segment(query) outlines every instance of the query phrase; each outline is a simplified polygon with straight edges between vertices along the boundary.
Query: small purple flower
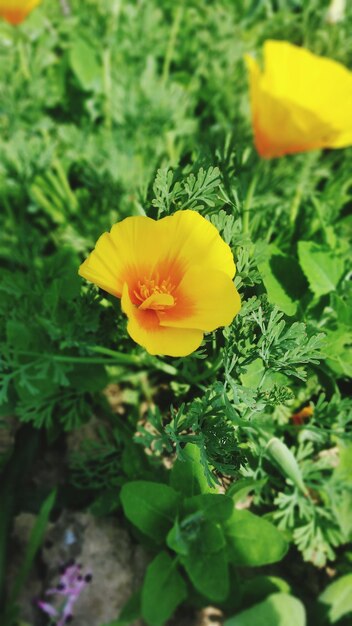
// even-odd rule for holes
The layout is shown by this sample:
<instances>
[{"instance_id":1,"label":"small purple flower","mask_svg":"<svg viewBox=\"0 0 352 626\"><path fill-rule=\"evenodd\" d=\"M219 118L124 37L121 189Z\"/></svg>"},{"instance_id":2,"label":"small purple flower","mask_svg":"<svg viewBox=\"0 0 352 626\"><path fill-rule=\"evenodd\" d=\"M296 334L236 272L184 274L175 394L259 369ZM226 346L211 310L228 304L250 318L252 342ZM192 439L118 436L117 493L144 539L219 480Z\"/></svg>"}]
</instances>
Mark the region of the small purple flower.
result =
<instances>
[{"instance_id":1,"label":"small purple flower","mask_svg":"<svg viewBox=\"0 0 352 626\"><path fill-rule=\"evenodd\" d=\"M37 604L39 608L52 618L55 618L55 626L64 626L72 621L73 617L73 609L75 604L84 588L92 581L92 572L82 573L82 565L76 564L73 559L59 568L60 580L56 587L48 589L45 593L45 596L53 596L53 600L51 604L43 600L39 600Z\"/></svg>"}]
</instances>

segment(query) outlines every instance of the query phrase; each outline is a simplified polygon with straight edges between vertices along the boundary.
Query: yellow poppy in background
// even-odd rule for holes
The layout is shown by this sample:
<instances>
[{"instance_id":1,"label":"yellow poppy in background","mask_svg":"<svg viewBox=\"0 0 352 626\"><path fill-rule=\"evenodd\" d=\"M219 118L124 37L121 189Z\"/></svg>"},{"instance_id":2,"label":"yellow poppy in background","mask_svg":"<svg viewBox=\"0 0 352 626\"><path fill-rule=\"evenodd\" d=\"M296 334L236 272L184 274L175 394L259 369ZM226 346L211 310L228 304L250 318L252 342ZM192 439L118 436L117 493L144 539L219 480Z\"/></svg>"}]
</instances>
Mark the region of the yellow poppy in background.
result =
<instances>
[{"instance_id":1,"label":"yellow poppy in background","mask_svg":"<svg viewBox=\"0 0 352 626\"><path fill-rule=\"evenodd\" d=\"M317 56L305 49L283 41L268 41L264 43L264 70L262 71L255 60L249 54L245 57L249 73L252 116L255 143L258 153L265 158L277 157L287 154L302 152L325 147L336 148L352 145L352 73L341 64L327 58Z\"/></svg>"},{"instance_id":2,"label":"yellow poppy in background","mask_svg":"<svg viewBox=\"0 0 352 626\"><path fill-rule=\"evenodd\" d=\"M202 342L204 333L229 324L240 309L240 298L232 280L235 273L235 265L230 247L224 242L216 228L208 221L195 211L185 210L157 221L143 216L129 217L114 225L109 233L104 233L99 239L93 251L79 269L79 274L121 300L122 308L128 318L127 330L134 341L145 348L149 353L173 356L185 356L196 350Z\"/></svg>"},{"instance_id":3,"label":"yellow poppy in background","mask_svg":"<svg viewBox=\"0 0 352 626\"><path fill-rule=\"evenodd\" d=\"M6 20L13 25L17 25L21 23L34 8L38 6L41 2L41 0L0 0L0 16Z\"/></svg>"}]
</instances>

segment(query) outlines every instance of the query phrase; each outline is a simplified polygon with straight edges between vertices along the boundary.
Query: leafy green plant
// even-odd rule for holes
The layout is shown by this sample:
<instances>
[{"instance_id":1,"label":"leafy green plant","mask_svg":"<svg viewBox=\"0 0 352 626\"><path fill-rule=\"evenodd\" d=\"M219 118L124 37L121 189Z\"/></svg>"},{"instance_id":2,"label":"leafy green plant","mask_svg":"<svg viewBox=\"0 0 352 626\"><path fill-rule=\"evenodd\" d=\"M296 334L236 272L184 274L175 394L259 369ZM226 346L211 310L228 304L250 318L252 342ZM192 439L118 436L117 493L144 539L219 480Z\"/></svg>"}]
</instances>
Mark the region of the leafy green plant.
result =
<instances>
[{"instance_id":1,"label":"leafy green plant","mask_svg":"<svg viewBox=\"0 0 352 626\"><path fill-rule=\"evenodd\" d=\"M170 474L170 485L144 481L128 482L121 490L121 500L125 515L140 531L161 548L148 568L141 594L141 615L150 626L161 626L172 614L177 606L189 596L191 600L195 592L206 602L210 601L222 604L235 592L230 583L234 575L231 570L237 566L248 566L255 567L279 561L286 553L288 546L283 536L271 523L247 511L235 510L233 501L228 496L217 493L209 486L199 463L199 450L195 444L187 444L184 450L184 460L177 460ZM260 544L254 540L259 534L261 538ZM240 596L241 592L237 588L236 595Z\"/></svg>"},{"instance_id":2,"label":"leafy green plant","mask_svg":"<svg viewBox=\"0 0 352 626\"><path fill-rule=\"evenodd\" d=\"M27 481L39 443L49 455L59 450L65 470L60 477L56 507L81 509L128 524L135 539L145 544L153 557L141 591L133 596L115 623L126 626L142 614L145 621L162 625L177 607L203 606L210 602L220 607L229 626L270 620L279 626L291 621L327 624L350 622L351 461L352 405L350 400L352 296L350 273L352 180L351 149L311 152L273 160L260 160L254 150L249 119L249 100L243 53L259 53L265 39L285 39L351 66L350 36L352 12L347 2L345 20L331 25L326 20L328 0L258 0L174 3L167 1L70 0L70 13L63 15L59 1L46 0L18 30L0 22L0 353L0 496L0 593L3 606L9 603L3 588L13 519L22 510L37 513L40 526L47 489ZM214 224L233 251L237 269L235 280L242 299L242 310L230 327L207 336L201 348L185 360L149 356L130 342L117 301L104 293L81 283L76 271L101 233L126 216L139 214L158 219L181 209L197 210ZM118 408L110 407L103 392L110 383L118 390ZM79 449L69 450L69 439L77 434L83 439ZM93 416L99 433L88 430Z\"/></svg>"}]
</instances>

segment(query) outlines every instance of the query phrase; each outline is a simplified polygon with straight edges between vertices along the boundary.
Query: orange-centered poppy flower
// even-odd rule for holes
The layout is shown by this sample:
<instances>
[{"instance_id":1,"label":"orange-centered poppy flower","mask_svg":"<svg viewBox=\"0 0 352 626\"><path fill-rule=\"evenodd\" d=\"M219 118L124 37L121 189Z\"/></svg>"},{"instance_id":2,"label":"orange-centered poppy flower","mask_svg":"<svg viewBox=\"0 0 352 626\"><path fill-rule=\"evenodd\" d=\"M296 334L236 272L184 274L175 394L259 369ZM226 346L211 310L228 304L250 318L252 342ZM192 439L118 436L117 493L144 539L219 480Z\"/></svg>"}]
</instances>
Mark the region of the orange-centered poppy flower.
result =
<instances>
[{"instance_id":1,"label":"orange-centered poppy flower","mask_svg":"<svg viewBox=\"0 0 352 626\"><path fill-rule=\"evenodd\" d=\"M245 56L249 74L252 115L255 143L258 152L262 157L269 158L326 147L335 148L345 147L352 144L352 73L339 63L329 59L317 56L304 49L283 41L269 41L264 43L264 70L262 71L255 60L249 55Z\"/></svg>"},{"instance_id":2,"label":"orange-centered poppy flower","mask_svg":"<svg viewBox=\"0 0 352 626\"><path fill-rule=\"evenodd\" d=\"M151 354L160 354L172 356L185 356L197 349L202 341L204 333L229 324L240 309L240 298L232 280L235 273L235 265L230 247L223 241L215 227L195 211L185 210L157 221L143 216L129 217L114 225L109 233L104 233L99 239L93 251L79 269L79 274L121 300L123 310L128 318L127 330L134 341L142 346Z\"/></svg>"},{"instance_id":3,"label":"orange-centered poppy flower","mask_svg":"<svg viewBox=\"0 0 352 626\"><path fill-rule=\"evenodd\" d=\"M34 8L40 4L41 0L0 0L0 16L2 17L10 23L14 25L20 24Z\"/></svg>"}]
</instances>

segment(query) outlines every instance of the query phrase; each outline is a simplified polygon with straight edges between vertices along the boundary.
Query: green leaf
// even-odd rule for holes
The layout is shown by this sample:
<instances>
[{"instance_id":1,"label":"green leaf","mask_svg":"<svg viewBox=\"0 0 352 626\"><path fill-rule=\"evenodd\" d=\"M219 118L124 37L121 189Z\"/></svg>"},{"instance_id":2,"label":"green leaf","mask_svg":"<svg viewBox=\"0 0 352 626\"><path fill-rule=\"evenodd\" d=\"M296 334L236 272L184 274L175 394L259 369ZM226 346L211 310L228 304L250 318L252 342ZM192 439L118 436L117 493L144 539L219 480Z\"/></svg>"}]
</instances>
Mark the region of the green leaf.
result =
<instances>
[{"instance_id":1,"label":"green leaf","mask_svg":"<svg viewBox=\"0 0 352 626\"><path fill-rule=\"evenodd\" d=\"M173 614L178 605L187 597L187 591L185 583L176 566L176 561L171 559L169 555L165 552L161 552L148 567L143 586L142 593L142 615L149 626L163 626L165 623Z\"/></svg>"},{"instance_id":2,"label":"green leaf","mask_svg":"<svg viewBox=\"0 0 352 626\"><path fill-rule=\"evenodd\" d=\"M75 38L75 39L70 49L69 56L70 65L82 88L87 91L100 91L102 84L102 68L98 61L94 46L90 45L82 38Z\"/></svg>"},{"instance_id":3,"label":"green leaf","mask_svg":"<svg viewBox=\"0 0 352 626\"><path fill-rule=\"evenodd\" d=\"M200 459L200 451L197 445L188 443L183 450L183 459L178 458L175 462L170 474L170 484L172 487L186 496L192 496L204 493L213 493L217 490L209 487Z\"/></svg>"},{"instance_id":4,"label":"green leaf","mask_svg":"<svg viewBox=\"0 0 352 626\"><path fill-rule=\"evenodd\" d=\"M177 519L169 532L167 536L167 544L169 548L178 554L183 555L188 555L190 548L190 544L189 539L187 534L181 526Z\"/></svg>"},{"instance_id":5,"label":"green leaf","mask_svg":"<svg viewBox=\"0 0 352 626\"><path fill-rule=\"evenodd\" d=\"M239 502L245 501L249 493L254 491L257 495L267 482L268 478L263 478L259 480L251 478L242 478L232 483L227 491L227 496L231 498L235 504Z\"/></svg>"},{"instance_id":6,"label":"green leaf","mask_svg":"<svg viewBox=\"0 0 352 626\"><path fill-rule=\"evenodd\" d=\"M257 576L245 582L242 589L242 601L244 606L249 606L262 601L269 595L279 592L289 594L291 590L289 584L284 580L275 576Z\"/></svg>"},{"instance_id":7,"label":"green leaf","mask_svg":"<svg viewBox=\"0 0 352 626\"><path fill-rule=\"evenodd\" d=\"M267 259L261 262L258 267L270 302L275 305L288 316L293 316L296 312L299 300L304 292L306 291L307 285L305 278L295 258L283 253L275 246L268 246L269 255Z\"/></svg>"},{"instance_id":8,"label":"green leaf","mask_svg":"<svg viewBox=\"0 0 352 626\"><path fill-rule=\"evenodd\" d=\"M307 488L304 484L302 474L299 466L295 457L284 442L275 437L273 437L267 445L267 451L272 459L274 460L283 475L288 478L306 495L308 494Z\"/></svg>"},{"instance_id":9,"label":"green leaf","mask_svg":"<svg viewBox=\"0 0 352 626\"><path fill-rule=\"evenodd\" d=\"M330 298L331 307L335 312L337 316L339 325L345 326L348 330L352 328L352 297L348 297L345 299L335 293L331 293Z\"/></svg>"},{"instance_id":10,"label":"green leaf","mask_svg":"<svg viewBox=\"0 0 352 626\"><path fill-rule=\"evenodd\" d=\"M270 522L247 511L234 509L231 519L224 523L224 528L228 546L229 558L235 565L259 566L280 561L286 553L288 549L288 545L280 531Z\"/></svg>"},{"instance_id":11,"label":"green leaf","mask_svg":"<svg viewBox=\"0 0 352 626\"><path fill-rule=\"evenodd\" d=\"M348 486L352 487L352 443L344 443L340 442L339 447L339 462L333 473L333 477L338 481L345 482Z\"/></svg>"},{"instance_id":12,"label":"green leaf","mask_svg":"<svg viewBox=\"0 0 352 626\"><path fill-rule=\"evenodd\" d=\"M16 600L21 589L25 583L28 577L35 557L42 543L49 519L49 517L55 503L56 497L56 490L53 490L44 502L38 514L36 521L32 530L25 554L24 559L17 576L10 597L10 604L13 604Z\"/></svg>"},{"instance_id":13,"label":"green leaf","mask_svg":"<svg viewBox=\"0 0 352 626\"><path fill-rule=\"evenodd\" d=\"M335 290L337 285L343 274L344 270L344 261L332 250L312 242L304 241L298 242L298 254L301 267L308 280L311 291L318 297L329 293Z\"/></svg>"},{"instance_id":14,"label":"green leaf","mask_svg":"<svg viewBox=\"0 0 352 626\"><path fill-rule=\"evenodd\" d=\"M279 593L271 595L264 601L252 607L225 621L224 626L306 626L306 619L304 607L299 600L285 593Z\"/></svg>"},{"instance_id":15,"label":"green leaf","mask_svg":"<svg viewBox=\"0 0 352 626\"><path fill-rule=\"evenodd\" d=\"M328 612L329 619L332 624L337 622L344 616L351 613L352 615L352 574L347 574L329 585L319 597L319 601L329 607Z\"/></svg>"},{"instance_id":16,"label":"green leaf","mask_svg":"<svg viewBox=\"0 0 352 626\"><path fill-rule=\"evenodd\" d=\"M323 340L323 352L325 355L326 363L331 370L339 377L352 377L352 353L351 349L352 341L352 332L341 325L337 330L327 330L325 337Z\"/></svg>"},{"instance_id":17,"label":"green leaf","mask_svg":"<svg viewBox=\"0 0 352 626\"><path fill-rule=\"evenodd\" d=\"M202 494L185 499L183 506L184 506L184 510L187 514L199 510L203 512L205 519L220 522L224 521L230 517L232 513L234 505L232 499L222 494Z\"/></svg>"},{"instance_id":18,"label":"green leaf","mask_svg":"<svg viewBox=\"0 0 352 626\"><path fill-rule=\"evenodd\" d=\"M220 526L212 522L207 522L202 524L198 539L197 540L201 547L201 551L205 553L210 553L217 552L225 547L225 540L223 532Z\"/></svg>"},{"instance_id":19,"label":"green leaf","mask_svg":"<svg viewBox=\"0 0 352 626\"><path fill-rule=\"evenodd\" d=\"M340 528L345 542L352 540L352 517L351 513L352 509L352 490L348 489L342 489L338 495L335 500L331 505L332 509Z\"/></svg>"},{"instance_id":20,"label":"green leaf","mask_svg":"<svg viewBox=\"0 0 352 626\"><path fill-rule=\"evenodd\" d=\"M226 557L226 551L223 549L217 552L202 552L194 548L189 556L181 557L181 561L184 566L191 581L196 589L203 595L213 601L218 602L224 601L228 595L229 591L229 582L228 565Z\"/></svg>"},{"instance_id":21,"label":"green leaf","mask_svg":"<svg viewBox=\"0 0 352 626\"><path fill-rule=\"evenodd\" d=\"M223 532L220 526L213 522L209 521L205 521L196 513L182 520L181 523L177 520L167 536L167 545L172 549L179 554L186 556L192 552L197 554L200 553L210 553L217 552L225 547L225 540Z\"/></svg>"},{"instance_id":22,"label":"green leaf","mask_svg":"<svg viewBox=\"0 0 352 626\"><path fill-rule=\"evenodd\" d=\"M166 485L158 483L143 481L136 481L125 484L122 488L120 496L125 515L139 530L159 543L163 542L167 533L172 526L177 513L180 497L172 488Z\"/></svg>"},{"instance_id":23,"label":"green leaf","mask_svg":"<svg viewBox=\"0 0 352 626\"><path fill-rule=\"evenodd\" d=\"M262 380L265 369L264 364L262 359L258 358L253 361L246 367L244 372L240 375L242 384L246 387L253 388L257 387Z\"/></svg>"}]
</instances>

